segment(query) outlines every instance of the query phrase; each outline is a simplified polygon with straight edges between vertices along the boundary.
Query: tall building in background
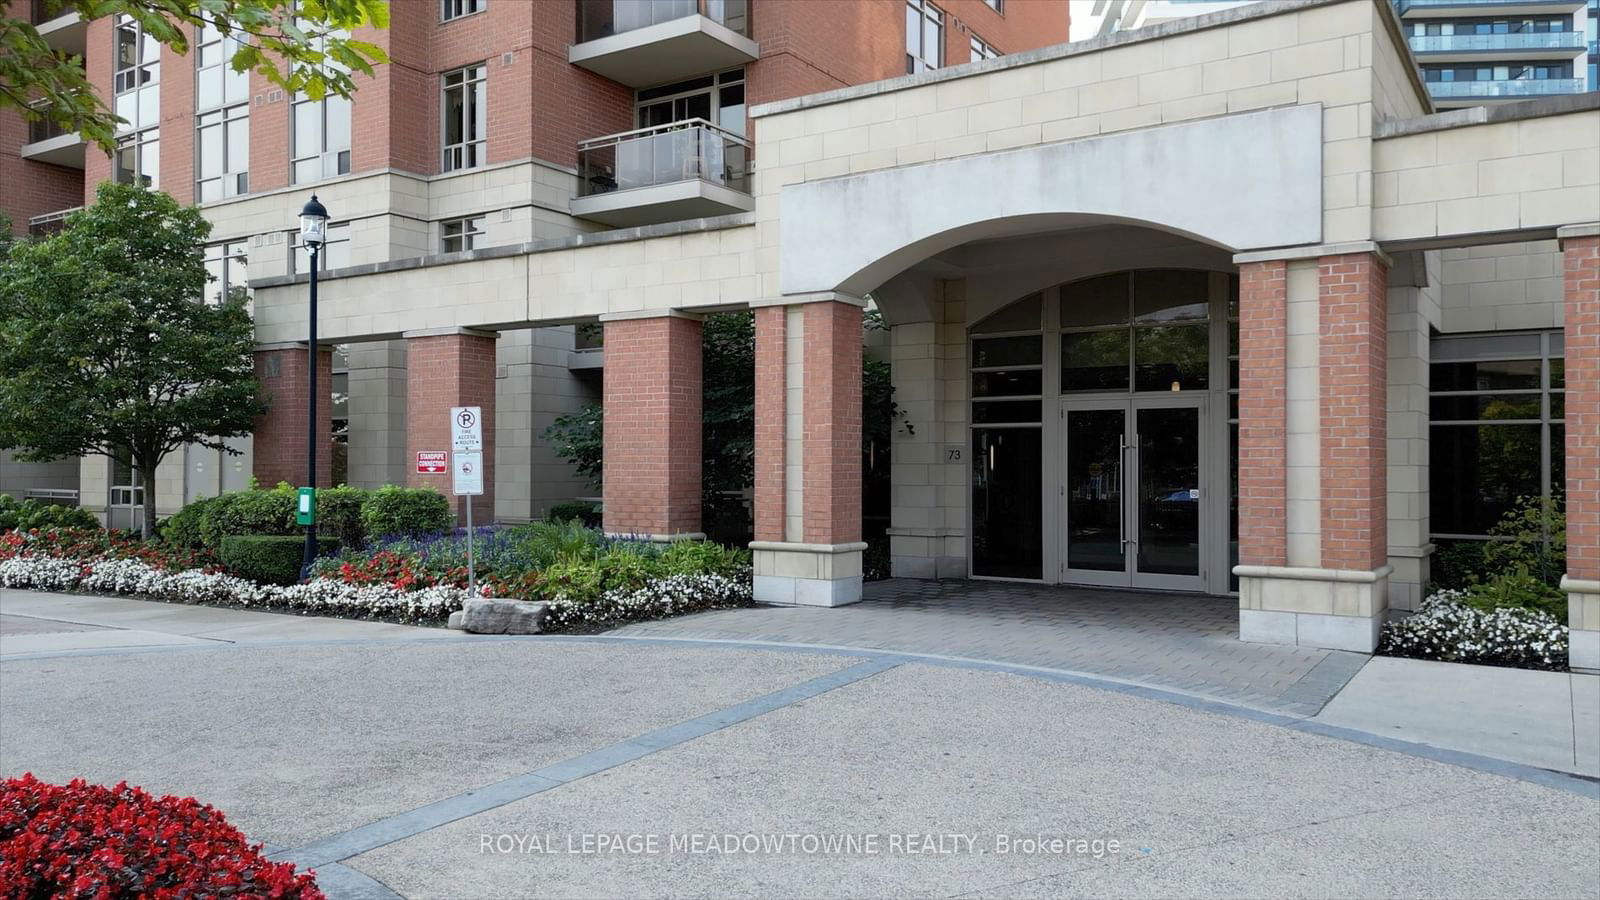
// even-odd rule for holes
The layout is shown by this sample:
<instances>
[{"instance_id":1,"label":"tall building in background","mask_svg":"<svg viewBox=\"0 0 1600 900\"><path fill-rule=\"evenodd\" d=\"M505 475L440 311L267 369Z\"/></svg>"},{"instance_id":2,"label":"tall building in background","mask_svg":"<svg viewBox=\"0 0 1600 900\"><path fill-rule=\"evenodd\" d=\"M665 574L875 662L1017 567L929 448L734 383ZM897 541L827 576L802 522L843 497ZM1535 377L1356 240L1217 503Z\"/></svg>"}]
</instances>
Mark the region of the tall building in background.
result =
<instances>
[{"instance_id":1,"label":"tall building in background","mask_svg":"<svg viewBox=\"0 0 1600 900\"><path fill-rule=\"evenodd\" d=\"M51 18L38 0L9 0L9 15L30 18L52 41L84 57L90 80L127 124L110 158L74 135L26 126L15 113L1 113L0 202L17 233L40 232L87 200L101 180L139 181L200 207L215 228L205 252L214 298L257 277L303 273L310 260L298 241L296 213L317 192L333 216L319 265L329 270L568 238L576 235L750 212L750 173L763 162L745 113L753 105L1028 50L1068 39L1068 0L391 0L391 27L359 36L384 48L392 61L358 83L354 99L295 97L255 74L231 71L232 41L207 30L191 35L191 53L181 56L146 36L132 20ZM541 517L549 506L591 491L539 436L554 419L599 399L604 365L594 328L564 326L502 330L493 346L499 415L497 516L505 521ZM145 490L155 490L163 516L189 500L245 485L264 454L282 461L262 481L304 480L292 466L305 436L258 434L251 451L237 457L191 448L149 479L98 458L39 467L0 458L0 491L80 490L82 503L117 525L133 525ZM414 474L407 453L407 334L331 348L334 479L359 486L404 483Z\"/></svg>"}]
</instances>

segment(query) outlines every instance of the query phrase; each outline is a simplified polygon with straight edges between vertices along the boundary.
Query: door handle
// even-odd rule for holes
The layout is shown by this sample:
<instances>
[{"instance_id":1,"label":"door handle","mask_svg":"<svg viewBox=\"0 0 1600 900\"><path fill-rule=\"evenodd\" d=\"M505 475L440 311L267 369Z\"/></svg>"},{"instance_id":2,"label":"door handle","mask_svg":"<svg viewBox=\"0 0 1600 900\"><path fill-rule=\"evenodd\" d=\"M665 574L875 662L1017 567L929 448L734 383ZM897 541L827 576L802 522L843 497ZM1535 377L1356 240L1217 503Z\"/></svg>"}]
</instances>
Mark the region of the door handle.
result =
<instances>
[{"instance_id":1,"label":"door handle","mask_svg":"<svg viewBox=\"0 0 1600 900\"><path fill-rule=\"evenodd\" d=\"M1119 435L1119 454L1117 466L1118 509L1119 513L1119 536L1121 551L1126 553L1126 547L1129 542L1126 536L1126 513L1127 499L1125 489L1124 468L1129 446L1126 441L1126 434Z\"/></svg>"}]
</instances>

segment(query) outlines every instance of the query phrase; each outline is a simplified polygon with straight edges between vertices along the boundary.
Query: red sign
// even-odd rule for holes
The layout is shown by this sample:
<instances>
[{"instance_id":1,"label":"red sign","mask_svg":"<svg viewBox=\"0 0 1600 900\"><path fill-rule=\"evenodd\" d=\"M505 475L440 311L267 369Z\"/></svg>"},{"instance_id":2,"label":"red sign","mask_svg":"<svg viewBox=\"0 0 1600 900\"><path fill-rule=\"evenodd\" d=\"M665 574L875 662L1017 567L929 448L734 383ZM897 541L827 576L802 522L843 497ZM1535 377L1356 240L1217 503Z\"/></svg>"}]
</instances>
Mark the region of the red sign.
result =
<instances>
[{"instance_id":1,"label":"red sign","mask_svg":"<svg viewBox=\"0 0 1600 900\"><path fill-rule=\"evenodd\" d=\"M416 456L416 472L420 474L445 474L448 470L448 453L444 451L417 451Z\"/></svg>"}]
</instances>

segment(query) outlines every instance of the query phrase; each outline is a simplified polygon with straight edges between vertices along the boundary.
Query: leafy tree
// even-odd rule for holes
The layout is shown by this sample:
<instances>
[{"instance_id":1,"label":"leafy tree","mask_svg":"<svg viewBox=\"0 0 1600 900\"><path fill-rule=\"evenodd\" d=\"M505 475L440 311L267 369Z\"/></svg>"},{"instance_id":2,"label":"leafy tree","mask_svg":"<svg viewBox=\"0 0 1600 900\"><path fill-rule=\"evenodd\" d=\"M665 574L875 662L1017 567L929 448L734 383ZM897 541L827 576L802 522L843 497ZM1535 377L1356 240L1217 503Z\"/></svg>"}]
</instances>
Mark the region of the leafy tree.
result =
<instances>
[{"instance_id":1,"label":"leafy tree","mask_svg":"<svg viewBox=\"0 0 1600 900\"><path fill-rule=\"evenodd\" d=\"M362 26L387 27L389 14L386 0L43 0L48 16L75 12L86 21L124 14L141 24L145 34L180 53L186 53L197 29L208 25L239 40L230 64L235 72L254 71L289 92L301 92L317 100L329 93L349 97L356 87L350 73L373 74L373 65L389 62L386 52L377 45L348 37L349 31ZM77 131L109 153L114 149L113 134L121 121L88 82L82 59L53 50L27 18L0 17L0 108L17 108L28 121L48 121L67 131ZM15 3L10 10L18 12L28 9L28 3Z\"/></svg>"},{"instance_id":2,"label":"leafy tree","mask_svg":"<svg viewBox=\"0 0 1600 900\"><path fill-rule=\"evenodd\" d=\"M144 484L144 533L149 537L155 523L154 471L165 456L189 443L236 454L224 439L250 434L254 419L266 409L252 365L253 326L244 296L236 294L213 306L201 301L208 277L199 251L211 229L197 209L182 207L164 193L109 182L99 185L95 204L70 216L63 231L43 240L18 242L0 268L0 446L15 449L22 460L44 460L95 454L108 456L140 473Z\"/></svg>"}]
</instances>

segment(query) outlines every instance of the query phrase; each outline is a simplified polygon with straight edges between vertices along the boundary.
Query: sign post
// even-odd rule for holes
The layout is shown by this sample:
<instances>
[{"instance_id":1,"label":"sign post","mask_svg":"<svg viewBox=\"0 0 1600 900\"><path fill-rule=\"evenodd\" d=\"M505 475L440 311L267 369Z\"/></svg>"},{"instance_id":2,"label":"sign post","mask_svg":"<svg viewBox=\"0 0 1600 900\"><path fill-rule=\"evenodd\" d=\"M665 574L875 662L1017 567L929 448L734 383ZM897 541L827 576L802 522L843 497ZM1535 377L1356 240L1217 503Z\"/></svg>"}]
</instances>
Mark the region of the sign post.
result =
<instances>
[{"instance_id":1,"label":"sign post","mask_svg":"<svg viewBox=\"0 0 1600 900\"><path fill-rule=\"evenodd\" d=\"M466 496L467 551L469 583L468 597L477 596L476 586L472 506L472 497L484 493L482 420L481 407L469 407L455 407L450 410L450 424L452 436L452 485L455 496ZM419 453L419 468L423 462Z\"/></svg>"}]
</instances>

